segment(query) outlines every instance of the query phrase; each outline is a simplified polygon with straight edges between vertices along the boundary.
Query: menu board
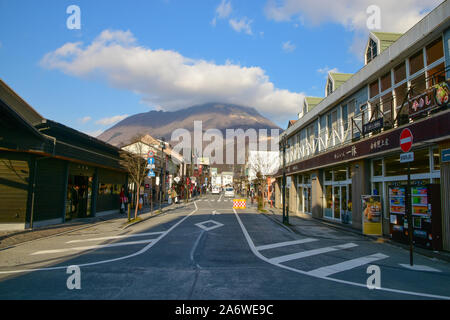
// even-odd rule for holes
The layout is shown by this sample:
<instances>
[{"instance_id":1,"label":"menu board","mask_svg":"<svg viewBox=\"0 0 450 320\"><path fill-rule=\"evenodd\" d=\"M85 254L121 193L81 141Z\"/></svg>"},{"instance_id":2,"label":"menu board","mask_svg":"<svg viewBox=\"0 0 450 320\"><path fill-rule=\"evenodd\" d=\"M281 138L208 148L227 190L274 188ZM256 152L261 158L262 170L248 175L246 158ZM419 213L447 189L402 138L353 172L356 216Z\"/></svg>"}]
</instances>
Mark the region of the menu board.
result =
<instances>
[{"instance_id":1,"label":"menu board","mask_svg":"<svg viewBox=\"0 0 450 320\"><path fill-rule=\"evenodd\" d=\"M400 186L398 187L390 186L389 189L389 207L390 213L397 214L405 214L405 188Z\"/></svg>"},{"instance_id":2,"label":"menu board","mask_svg":"<svg viewBox=\"0 0 450 320\"><path fill-rule=\"evenodd\" d=\"M428 216L429 211L428 200L427 187L423 186L416 186L411 188L412 213L415 215Z\"/></svg>"}]
</instances>

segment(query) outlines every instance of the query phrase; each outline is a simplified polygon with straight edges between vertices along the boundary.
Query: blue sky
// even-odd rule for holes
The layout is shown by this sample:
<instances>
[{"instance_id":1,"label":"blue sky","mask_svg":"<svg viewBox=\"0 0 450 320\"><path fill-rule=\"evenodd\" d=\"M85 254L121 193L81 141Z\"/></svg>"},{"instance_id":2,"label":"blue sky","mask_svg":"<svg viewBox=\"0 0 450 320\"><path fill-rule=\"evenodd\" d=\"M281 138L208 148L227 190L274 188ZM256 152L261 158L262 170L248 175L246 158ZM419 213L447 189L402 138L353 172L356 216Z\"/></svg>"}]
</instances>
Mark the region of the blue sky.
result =
<instances>
[{"instance_id":1,"label":"blue sky","mask_svg":"<svg viewBox=\"0 0 450 320\"><path fill-rule=\"evenodd\" d=\"M60 1L54 0L29 1L19 0L0 0L0 77L43 116L90 134L96 135L126 116L155 109L176 110L193 104L211 101L231 102L252 106L284 128L288 119L295 119L303 96L323 96L326 72L332 69L353 74L363 66L362 55L368 32L365 22L368 15L365 10L371 3L381 7L382 30L404 32L441 1L431 0L425 4L417 0L408 0L407 8L401 8L402 16L397 16L400 7L391 1L310 0L252 1L214 0L179 1L173 0ZM69 16L65 9L70 5L78 5L81 11L81 30L69 30L65 24Z\"/></svg>"}]
</instances>

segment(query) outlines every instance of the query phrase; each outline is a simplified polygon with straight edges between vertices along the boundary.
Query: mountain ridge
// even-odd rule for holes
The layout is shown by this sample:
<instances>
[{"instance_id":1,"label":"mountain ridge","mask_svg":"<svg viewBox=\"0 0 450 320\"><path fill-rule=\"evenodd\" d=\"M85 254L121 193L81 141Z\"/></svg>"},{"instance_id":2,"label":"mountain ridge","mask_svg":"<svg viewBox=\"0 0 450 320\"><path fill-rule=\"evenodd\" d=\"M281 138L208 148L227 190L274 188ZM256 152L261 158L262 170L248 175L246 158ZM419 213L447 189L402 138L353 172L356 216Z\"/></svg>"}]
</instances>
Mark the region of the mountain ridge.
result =
<instances>
[{"instance_id":1,"label":"mountain ridge","mask_svg":"<svg viewBox=\"0 0 450 320\"><path fill-rule=\"evenodd\" d=\"M191 106L186 108L174 111L156 111L154 110L129 116L111 127L98 136L97 138L116 146L122 146L128 143L134 136L148 134L154 137L163 137L169 142L173 131L179 128L184 128L193 133L194 121L202 121L202 130L214 129L218 129L225 135L225 129L241 129L246 130L253 127L255 130L264 129L280 129L277 125L260 114L255 108L233 104L213 102Z\"/></svg>"}]
</instances>

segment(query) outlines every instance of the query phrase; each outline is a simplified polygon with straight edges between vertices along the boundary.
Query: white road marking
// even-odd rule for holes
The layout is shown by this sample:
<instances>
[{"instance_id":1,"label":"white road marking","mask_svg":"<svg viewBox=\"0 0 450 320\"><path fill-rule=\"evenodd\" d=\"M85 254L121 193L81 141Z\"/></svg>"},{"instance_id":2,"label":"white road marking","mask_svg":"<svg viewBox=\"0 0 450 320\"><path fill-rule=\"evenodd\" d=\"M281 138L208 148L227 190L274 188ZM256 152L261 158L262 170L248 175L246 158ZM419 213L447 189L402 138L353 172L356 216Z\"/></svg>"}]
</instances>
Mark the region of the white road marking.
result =
<instances>
[{"instance_id":1,"label":"white road marking","mask_svg":"<svg viewBox=\"0 0 450 320\"><path fill-rule=\"evenodd\" d=\"M95 265L113 262L119 261L134 257L142 254L149 250L153 246L161 240L174 229L183 222L189 217L198 211L198 206L194 200L195 209L175 224L159 237L154 241L150 242L150 243L140 250L131 254L124 256L116 258L104 260L88 263L78 265L78 267L82 267ZM52 267L31 269L14 270L6 271L0 271L0 274L8 274L29 272L40 271L47 271L56 270L67 269L68 266L60 266L56 267Z\"/></svg>"},{"instance_id":2,"label":"white road marking","mask_svg":"<svg viewBox=\"0 0 450 320\"><path fill-rule=\"evenodd\" d=\"M218 201L220 202L223 196L223 194L221 194Z\"/></svg>"},{"instance_id":3,"label":"white road marking","mask_svg":"<svg viewBox=\"0 0 450 320\"><path fill-rule=\"evenodd\" d=\"M319 239L307 238L305 238L305 239L290 241L283 242L265 245L262 245L255 248L259 251L275 248L292 245L306 243L316 241Z\"/></svg>"},{"instance_id":4,"label":"white road marking","mask_svg":"<svg viewBox=\"0 0 450 320\"><path fill-rule=\"evenodd\" d=\"M200 223L194 224L197 226L201 228L206 231L209 231L220 227L224 225L223 224L215 221L213 220L209 220ZM205 224L207 224L210 223L214 224L214 225L210 227L206 227Z\"/></svg>"},{"instance_id":5,"label":"white road marking","mask_svg":"<svg viewBox=\"0 0 450 320\"><path fill-rule=\"evenodd\" d=\"M333 274L345 271L361 266L365 265L378 260L384 259L389 257L389 256L379 253L367 256L349 260L333 265L331 265L313 270L308 272L308 274L318 276L326 277Z\"/></svg>"},{"instance_id":6,"label":"white road marking","mask_svg":"<svg viewBox=\"0 0 450 320\"><path fill-rule=\"evenodd\" d=\"M340 245L321 248L310 250L300 252L292 254L276 257L269 259L273 262L276 263L280 263L288 261L307 257L311 256L325 253L335 251L342 249L346 249L354 247L358 246L357 245L353 243L349 243L341 245Z\"/></svg>"},{"instance_id":7,"label":"white road marking","mask_svg":"<svg viewBox=\"0 0 450 320\"><path fill-rule=\"evenodd\" d=\"M145 243L149 243L155 240L156 239L150 239L148 240L133 241L127 242L122 242L107 244L99 245L95 245L80 247L65 248L61 249L44 250L35 252L29 255L51 254L54 253L58 253L72 251L83 251L103 248L114 247L132 245L140 244Z\"/></svg>"},{"instance_id":8,"label":"white road marking","mask_svg":"<svg viewBox=\"0 0 450 320\"><path fill-rule=\"evenodd\" d=\"M418 271L436 272L441 272L440 270L424 265L415 265L411 266L410 264L399 264L403 267L411 270Z\"/></svg>"},{"instance_id":9,"label":"white road marking","mask_svg":"<svg viewBox=\"0 0 450 320\"><path fill-rule=\"evenodd\" d=\"M96 238L84 239L73 240L66 242L67 244L74 243L87 242L92 241L107 240L124 238L135 237L148 236L162 234L165 232L151 232L149 233L142 233L126 235L111 236L105 237Z\"/></svg>"},{"instance_id":10,"label":"white road marking","mask_svg":"<svg viewBox=\"0 0 450 320\"><path fill-rule=\"evenodd\" d=\"M212 215L220 214L219 215L221 214L215 210L212 212Z\"/></svg>"},{"instance_id":11,"label":"white road marking","mask_svg":"<svg viewBox=\"0 0 450 320\"><path fill-rule=\"evenodd\" d=\"M235 209L233 207L233 211L238 222L250 248L254 255L260 259L268 263L281 268L297 273L313 277L320 279L359 287L367 289L367 284L358 283L339 279L308 274L308 272L300 270L284 265L277 263L275 263L261 254L255 247L253 242ZM450 300L450 296L444 296L424 293L395 289L380 287L372 290L378 290L409 295L419 296L424 297Z\"/></svg>"}]
</instances>

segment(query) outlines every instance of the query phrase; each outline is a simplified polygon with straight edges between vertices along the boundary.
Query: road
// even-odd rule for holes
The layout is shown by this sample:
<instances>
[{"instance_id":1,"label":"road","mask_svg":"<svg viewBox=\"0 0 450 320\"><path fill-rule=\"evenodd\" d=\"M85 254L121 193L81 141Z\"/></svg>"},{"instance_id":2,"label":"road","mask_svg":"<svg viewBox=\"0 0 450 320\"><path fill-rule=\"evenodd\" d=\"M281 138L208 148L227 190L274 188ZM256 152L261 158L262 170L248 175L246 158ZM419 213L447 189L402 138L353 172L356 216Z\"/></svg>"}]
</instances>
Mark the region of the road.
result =
<instances>
[{"instance_id":1,"label":"road","mask_svg":"<svg viewBox=\"0 0 450 320\"><path fill-rule=\"evenodd\" d=\"M427 271L411 270L401 265L409 263L409 253L401 248L383 243L378 243L363 237L343 232L328 237L326 232L311 232L306 236L299 235L276 223L268 216L258 213L253 207L242 210L233 210L231 199L226 199L221 195L207 195L191 203L172 208L162 215L154 217L124 230L122 221L109 221L89 228L19 245L0 252L0 299L180 299L184 300L247 299L440 299L450 299L450 263L415 255L415 263L431 268ZM73 265L80 267L80 289L68 289L67 280L71 275L66 268ZM367 288L367 280L371 274L367 272L368 266L378 266L380 271L380 288L372 289Z\"/></svg>"}]
</instances>

